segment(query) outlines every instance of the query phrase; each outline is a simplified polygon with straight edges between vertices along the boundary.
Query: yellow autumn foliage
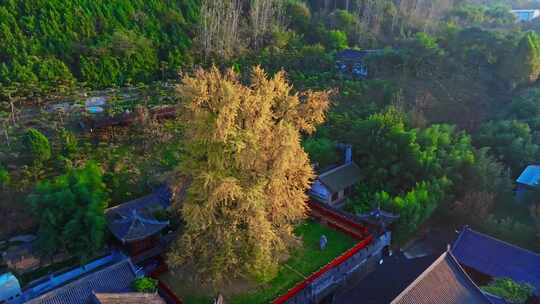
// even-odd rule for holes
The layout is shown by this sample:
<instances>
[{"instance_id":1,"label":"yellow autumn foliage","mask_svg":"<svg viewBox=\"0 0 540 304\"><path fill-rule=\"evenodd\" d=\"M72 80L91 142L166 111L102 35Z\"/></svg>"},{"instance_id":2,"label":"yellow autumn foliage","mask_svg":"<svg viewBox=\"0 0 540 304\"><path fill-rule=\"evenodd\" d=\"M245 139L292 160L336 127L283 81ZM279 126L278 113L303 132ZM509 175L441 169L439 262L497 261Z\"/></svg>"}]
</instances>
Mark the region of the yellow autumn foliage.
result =
<instances>
[{"instance_id":1,"label":"yellow autumn foliage","mask_svg":"<svg viewBox=\"0 0 540 304\"><path fill-rule=\"evenodd\" d=\"M295 93L282 71L269 78L259 66L252 69L250 85L244 85L232 70L222 73L215 67L208 70L197 70L193 76L185 77L178 87L180 121L185 127L185 145L184 158L178 170L192 178L185 200L177 207L185 222L184 229L167 258L172 266L190 265L199 278L217 283L240 276L247 276L262 281L270 279L276 274L278 262L296 242L293 233L293 225L306 217L306 192L314 175L307 155L300 145L302 131L309 134L324 121L329 102L329 92L313 92Z\"/></svg>"}]
</instances>

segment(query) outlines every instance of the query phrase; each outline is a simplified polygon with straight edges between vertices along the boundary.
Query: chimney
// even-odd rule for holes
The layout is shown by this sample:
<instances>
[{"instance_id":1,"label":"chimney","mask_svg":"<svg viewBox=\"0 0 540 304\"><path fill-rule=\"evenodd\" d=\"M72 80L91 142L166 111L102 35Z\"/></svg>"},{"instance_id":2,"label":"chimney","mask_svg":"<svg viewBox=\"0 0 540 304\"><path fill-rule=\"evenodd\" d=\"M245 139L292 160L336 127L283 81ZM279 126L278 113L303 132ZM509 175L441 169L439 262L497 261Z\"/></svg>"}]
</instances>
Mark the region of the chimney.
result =
<instances>
[{"instance_id":1,"label":"chimney","mask_svg":"<svg viewBox=\"0 0 540 304\"><path fill-rule=\"evenodd\" d=\"M348 144L338 144L338 147L343 150L344 156L344 164L348 164L352 163L352 145Z\"/></svg>"}]
</instances>

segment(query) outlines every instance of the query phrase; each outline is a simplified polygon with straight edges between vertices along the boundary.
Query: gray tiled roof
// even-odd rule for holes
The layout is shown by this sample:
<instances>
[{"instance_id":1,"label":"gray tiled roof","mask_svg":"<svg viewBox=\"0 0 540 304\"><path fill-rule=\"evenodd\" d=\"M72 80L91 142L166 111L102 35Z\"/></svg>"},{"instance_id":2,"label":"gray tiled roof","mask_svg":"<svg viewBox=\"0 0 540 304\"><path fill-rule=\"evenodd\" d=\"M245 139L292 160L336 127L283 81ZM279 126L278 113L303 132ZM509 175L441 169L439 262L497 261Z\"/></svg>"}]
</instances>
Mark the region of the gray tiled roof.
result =
<instances>
[{"instance_id":1,"label":"gray tiled roof","mask_svg":"<svg viewBox=\"0 0 540 304\"><path fill-rule=\"evenodd\" d=\"M171 204L172 194L167 187L162 187L153 193L138 199L107 209L106 214L107 226L116 238L124 242L137 241L156 234L168 225L168 221L157 221L152 214L153 210L162 209L167 209Z\"/></svg>"},{"instance_id":2,"label":"gray tiled roof","mask_svg":"<svg viewBox=\"0 0 540 304\"><path fill-rule=\"evenodd\" d=\"M466 303L471 304L482 303L491 304L491 302L471 280L455 259L450 252L446 252L440 257L395 299L390 303L395 304L459 304Z\"/></svg>"},{"instance_id":3,"label":"gray tiled roof","mask_svg":"<svg viewBox=\"0 0 540 304\"><path fill-rule=\"evenodd\" d=\"M360 168L353 162L343 165L321 174L318 179L333 193L343 190L348 187L353 185L359 181L361 177Z\"/></svg>"},{"instance_id":4,"label":"gray tiled roof","mask_svg":"<svg viewBox=\"0 0 540 304\"><path fill-rule=\"evenodd\" d=\"M118 262L74 281L31 300L25 303L30 304L89 304L93 302L93 292L126 292L131 290L130 286L136 277L134 267L128 257Z\"/></svg>"}]
</instances>

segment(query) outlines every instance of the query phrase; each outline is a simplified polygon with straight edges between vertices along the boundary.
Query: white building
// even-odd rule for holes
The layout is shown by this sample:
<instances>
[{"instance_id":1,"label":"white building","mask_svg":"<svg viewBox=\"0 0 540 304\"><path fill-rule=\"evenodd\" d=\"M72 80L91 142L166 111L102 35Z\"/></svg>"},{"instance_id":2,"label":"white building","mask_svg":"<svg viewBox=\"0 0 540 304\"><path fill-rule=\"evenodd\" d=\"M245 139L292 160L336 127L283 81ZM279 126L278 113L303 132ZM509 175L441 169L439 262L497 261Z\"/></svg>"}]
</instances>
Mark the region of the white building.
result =
<instances>
[{"instance_id":1,"label":"white building","mask_svg":"<svg viewBox=\"0 0 540 304\"><path fill-rule=\"evenodd\" d=\"M530 9L520 9L518 10L511 10L510 12L516 16L517 21L522 22L527 22L532 20L540 16L540 10Z\"/></svg>"},{"instance_id":2,"label":"white building","mask_svg":"<svg viewBox=\"0 0 540 304\"><path fill-rule=\"evenodd\" d=\"M338 205L344 201L352 192L354 186L361 178L360 168L352 161L352 151L351 146L346 145L345 148L344 163L336 167L321 173L315 181L312 186L309 193L312 198L320 202L330 205Z\"/></svg>"}]
</instances>

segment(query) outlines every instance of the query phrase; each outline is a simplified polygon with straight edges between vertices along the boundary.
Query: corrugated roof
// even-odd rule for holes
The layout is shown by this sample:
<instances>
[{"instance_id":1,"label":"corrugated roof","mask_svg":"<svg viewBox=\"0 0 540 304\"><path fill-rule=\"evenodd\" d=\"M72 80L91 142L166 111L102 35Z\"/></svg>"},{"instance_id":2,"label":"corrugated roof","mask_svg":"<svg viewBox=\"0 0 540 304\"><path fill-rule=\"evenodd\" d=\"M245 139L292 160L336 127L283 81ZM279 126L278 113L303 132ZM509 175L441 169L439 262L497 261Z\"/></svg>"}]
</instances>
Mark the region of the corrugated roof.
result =
<instances>
[{"instance_id":1,"label":"corrugated roof","mask_svg":"<svg viewBox=\"0 0 540 304\"><path fill-rule=\"evenodd\" d=\"M460 304L465 303L472 304L481 303L492 304L481 291L472 281L454 258L450 252L445 252L425 271L399 295L390 303L395 304Z\"/></svg>"},{"instance_id":2,"label":"corrugated roof","mask_svg":"<svg viewBox=\"0 0 540 304\"><path fill-rule=\"evenodd\" d=\"M361 176L361 172L359 167L353 162L338 167L324 173L320 175L318 179L333 193L338 192L356 183L360 180Z\"/></svg>"},{"instance_id":3,"label":"corrugated roof","mask_svg":"<svg viewBox=\"0 0 540 304\"><path fill-rule=\"evenodd\" d=\"M452 251L456 258L461 264L474 269L484 274L494 277L506 277L518 282L526 282L532 285L536 288L535 294L540 297L540 255L481 233L472 230L468 228L464 228L455 242Z\"/></svg>"},{"instance_id":4,"label":"corrugated roof","mask_svg":"<svg viewBox=\"0 0 540 304\"><path fill-rule=\"evenodd\" d=\"M83 277L31 300L25 303L30 304L88 304L93 302L93 292L106 292L113 293L131 291L131 285L136 277L134 267L128 257L121 261Z\"/></svg>"},{"instance_id":5,"label":"corrugated roof","mask_svg":"<svg viewBox=\"0 0 540 304\"><path fill-rule=\"evenodd\" d=\"M94 296L97 302L101 304L166 304L163 298L162 298L156 293L146 293L131 292L127 293L95 293Z\"/></svg>"},{"instance_id":6,"label":"corrugated roof","mask_svg":"<svg viewBox=\"0 0 540 304\"><path fill-rule=\"evenodd\" d=\"M538 185L540 180L540 166L538 165L529 165L521 174L516 181L518 183L526 185L533 187Z\"/></svg>"}]
</instances>

